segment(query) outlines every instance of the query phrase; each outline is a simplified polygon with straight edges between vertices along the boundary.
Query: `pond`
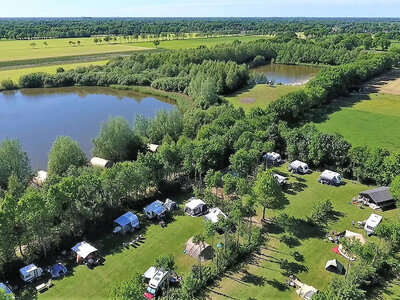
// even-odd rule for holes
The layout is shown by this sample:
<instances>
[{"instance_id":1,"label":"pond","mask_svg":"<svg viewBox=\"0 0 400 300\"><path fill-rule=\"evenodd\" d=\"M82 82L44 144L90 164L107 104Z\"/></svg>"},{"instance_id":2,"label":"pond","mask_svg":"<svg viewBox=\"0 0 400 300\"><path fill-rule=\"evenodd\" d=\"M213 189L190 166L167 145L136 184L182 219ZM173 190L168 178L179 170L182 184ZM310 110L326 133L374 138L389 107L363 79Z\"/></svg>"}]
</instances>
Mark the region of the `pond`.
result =
<instances>
[{"instance_id":1,"label":"pond","mask_svg":"<svg viewBox=\"0 0 400 300\"><path fill-rule=\"evenodd\" d=\"M273 80L277 83L281 83L287 85L299 85L304 84L316 75L322 68L310 66L291 65L275 64L267 64L269 65L259 66L251 69L251 71L264 74L269 80Z\"/></svg>"},{"instance_id":2,"label":"pond","mask_svg":"<svg viewBox=\"0 0 400 300\"><path fill-rule=\"evenodd\" d=\"M0 138L20 139L24 150L28 153L33 168L47 169L47 159L48 153L56 137L60 135L66 135L76 140L90 159L93 146L91 140L98 135L102 122L106 121L110 116L122 116L132 123L135 114L142 114L146 116L154 116L156 111L161 109L168 110L174 109L175 105L170 100L129 91L124 91L103 87L69 87L65 88L37 89L25 89L17 91L0 93Z\"/></svg>"}]
</instances>

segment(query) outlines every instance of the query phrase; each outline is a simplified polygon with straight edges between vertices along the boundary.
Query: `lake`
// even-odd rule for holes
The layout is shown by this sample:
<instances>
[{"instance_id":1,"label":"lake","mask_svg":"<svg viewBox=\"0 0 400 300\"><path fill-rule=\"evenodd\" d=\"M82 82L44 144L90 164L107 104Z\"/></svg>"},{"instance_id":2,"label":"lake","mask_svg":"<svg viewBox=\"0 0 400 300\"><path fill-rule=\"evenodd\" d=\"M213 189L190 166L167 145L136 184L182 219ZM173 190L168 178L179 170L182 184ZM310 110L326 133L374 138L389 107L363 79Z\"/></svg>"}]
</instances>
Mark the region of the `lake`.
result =
<instances>
[{"instance_id":1,"label":"lake","mask_svg":"<svg viewBox=\"0 0 400 300\"><path fill-rule=\"evenodd\" d=\"M98 135L102 122L106 121L110 116L122 116L132 123L135 114L142 114L148 117L154 116L156 111L162 109L167 111L175 108L174 103L166 99L151 96L130 91L124 91L103 87L69 87L65 88L29 89L0 93L0 138L20 139L24 150L28 152L33 168L47 169L47 156L52 145L57 136L66 135L76 140L89 159L93 147L91 139Z\"/></svg>"},{"instance_id":2,"label":"lake","mask_svg":"<svg viewBox=\"0 0 400 300\"><path fill-rule=\"evenodd\" d=\"M268 80L273 80L277 83L296 85L304 84L305 83L316 75L322 68L310 66L291 65L275 64L267 64L269 65L259 66L251 69L251 71L259 73L265 74Z\"/></svg>"}]
</instances>

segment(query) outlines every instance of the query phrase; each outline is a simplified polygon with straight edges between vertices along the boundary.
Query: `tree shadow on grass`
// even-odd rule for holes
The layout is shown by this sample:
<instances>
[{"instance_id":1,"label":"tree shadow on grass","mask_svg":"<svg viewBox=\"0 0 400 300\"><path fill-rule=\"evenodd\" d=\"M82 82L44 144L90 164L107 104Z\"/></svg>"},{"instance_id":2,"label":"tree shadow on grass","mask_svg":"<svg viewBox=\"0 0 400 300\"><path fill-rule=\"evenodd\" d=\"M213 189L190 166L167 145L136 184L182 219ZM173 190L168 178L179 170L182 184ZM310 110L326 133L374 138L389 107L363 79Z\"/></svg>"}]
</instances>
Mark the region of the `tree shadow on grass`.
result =
<instances>
[{"instance_id":1,"label":"tree shadow on grass","mask_svg":"<svg viewBox=\"0 0 400 300\"><path fill-rule=\"evenodd\" d=\"M279 280L274 279L272 280L266 280L266 284L267 284L278 290L282 292L288 290L288 286L283 283L278 281Z\"/></svg>"},{"instance_id":2,"label":"tree shadow on grass","mask_svg":"<svg viewBox=\"0 0 400 300\"><path fill-rule=\"evenodd\" d=\"M266 282L266 281L265 277L256 275L250 273L246 271L245 270L244 275L241 279L243 281L250 284L257 286L264 286Z\"/></svg>"},{"instance_id":3,"label":"tree shadow on grass","mask_svg":"<svg viewBox=\"0 0 400 300\"><path fill-rule=\"evenodd\" d=\"M286 235L282 235L279 240L283 243L287 245L289 248L293 248L301 245L300 241L296 238L291 236Z\"/></svg>"},{"instance_id":4,"label":"tree shadow on grass","mask_svg":"<svg viewBox=\"0 0 400 300\"><path fill-rule=\"evenodd\" d=\"M280 267L284 276L295 275L301 273L306 272L309 270L308 267L305 266L296 262L289 262L289 261L285 259L286 260L281 260L280 265Z\"/></svg>"}]
</instances>

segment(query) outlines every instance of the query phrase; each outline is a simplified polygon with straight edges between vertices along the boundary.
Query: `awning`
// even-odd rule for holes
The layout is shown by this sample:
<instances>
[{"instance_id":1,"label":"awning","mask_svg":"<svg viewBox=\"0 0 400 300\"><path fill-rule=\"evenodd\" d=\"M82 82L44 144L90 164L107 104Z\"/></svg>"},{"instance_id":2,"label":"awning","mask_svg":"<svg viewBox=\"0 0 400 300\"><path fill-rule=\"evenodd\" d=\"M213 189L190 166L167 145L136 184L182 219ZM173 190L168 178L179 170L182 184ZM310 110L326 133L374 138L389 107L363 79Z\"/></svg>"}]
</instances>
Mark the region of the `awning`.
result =
<instances>
[{"instance_id":1,"label":"awning","mask_svg":"<svg viewBox=\"0 0 400 300\"><path fill-rule=\"evenodd\" d=\"M92 253L97 251L97 249L88 243L84 241L75 245L72 249L76 254L85 259L88 255Z\"/></svg>"},{"instance_id":2,"label":"awning","mask_svg":"<svg viewBox=\"0 0 400 300\"><path fill-rule=\"evenodd\" d=\"M133 224L137 222L138 218L136 215L131 212L128 212L126 213L115 220L114 221L114 222L123 227L129 224Z\"/></svg>"}]
</instances>

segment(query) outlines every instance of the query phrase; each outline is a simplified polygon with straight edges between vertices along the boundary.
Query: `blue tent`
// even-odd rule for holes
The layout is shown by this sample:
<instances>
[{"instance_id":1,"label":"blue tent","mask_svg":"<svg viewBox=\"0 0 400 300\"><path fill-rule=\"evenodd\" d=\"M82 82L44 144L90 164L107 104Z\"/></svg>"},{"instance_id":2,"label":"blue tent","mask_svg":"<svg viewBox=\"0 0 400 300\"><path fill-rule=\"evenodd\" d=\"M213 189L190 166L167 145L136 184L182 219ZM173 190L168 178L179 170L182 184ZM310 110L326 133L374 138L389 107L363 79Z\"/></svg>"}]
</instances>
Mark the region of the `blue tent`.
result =
<instances>
[{"instance_id":1,"label":"blue tent","mask_svg":"<svg viewBox=\"0 0 400 300\"><path fill-rule=\"evenodd\" d=\"M65 266L60 263L58 263L54 265L49 269L49 271L54 278L58 277L67 273L67 270Z\"/></svg>"},{"instance_id":2,"label":"blue tent","mask_svg":"<svg viewBox=\"0 0 400 300\"><path fill-rule=\"evenodd\" d=\"M3 289L4 290L6 294L12 295L13 294L11 290L8 286L9 285L3 284L5 283L0 283L0 289Z\"/></svg>"},{"instance_id":3,"label":"blue tent","mask_svg":"<svg viewBox=\"0 0 400 300\"><path fill-rule=\"evenodd\" d=\"M157 200L155 201L144 208L144 213L145 213L147 217L152 218L157 217L159 218L163 216L163 215L166 211L166 209L163 204L160 200Z\"/></svg>"},{"instance_id":4,"label":"blue tent","mask_svg":"<svg viewBox=\"0 0 400 300\"><path fill-rule=\"evenodd\" d=\"M139 227L139 220L137 216L131 212L127 212L115 220L114 219L114 223L120 226L121 226L123 234L126 230L135 229L133 228Z\"/></svg>"}]
</instances>

